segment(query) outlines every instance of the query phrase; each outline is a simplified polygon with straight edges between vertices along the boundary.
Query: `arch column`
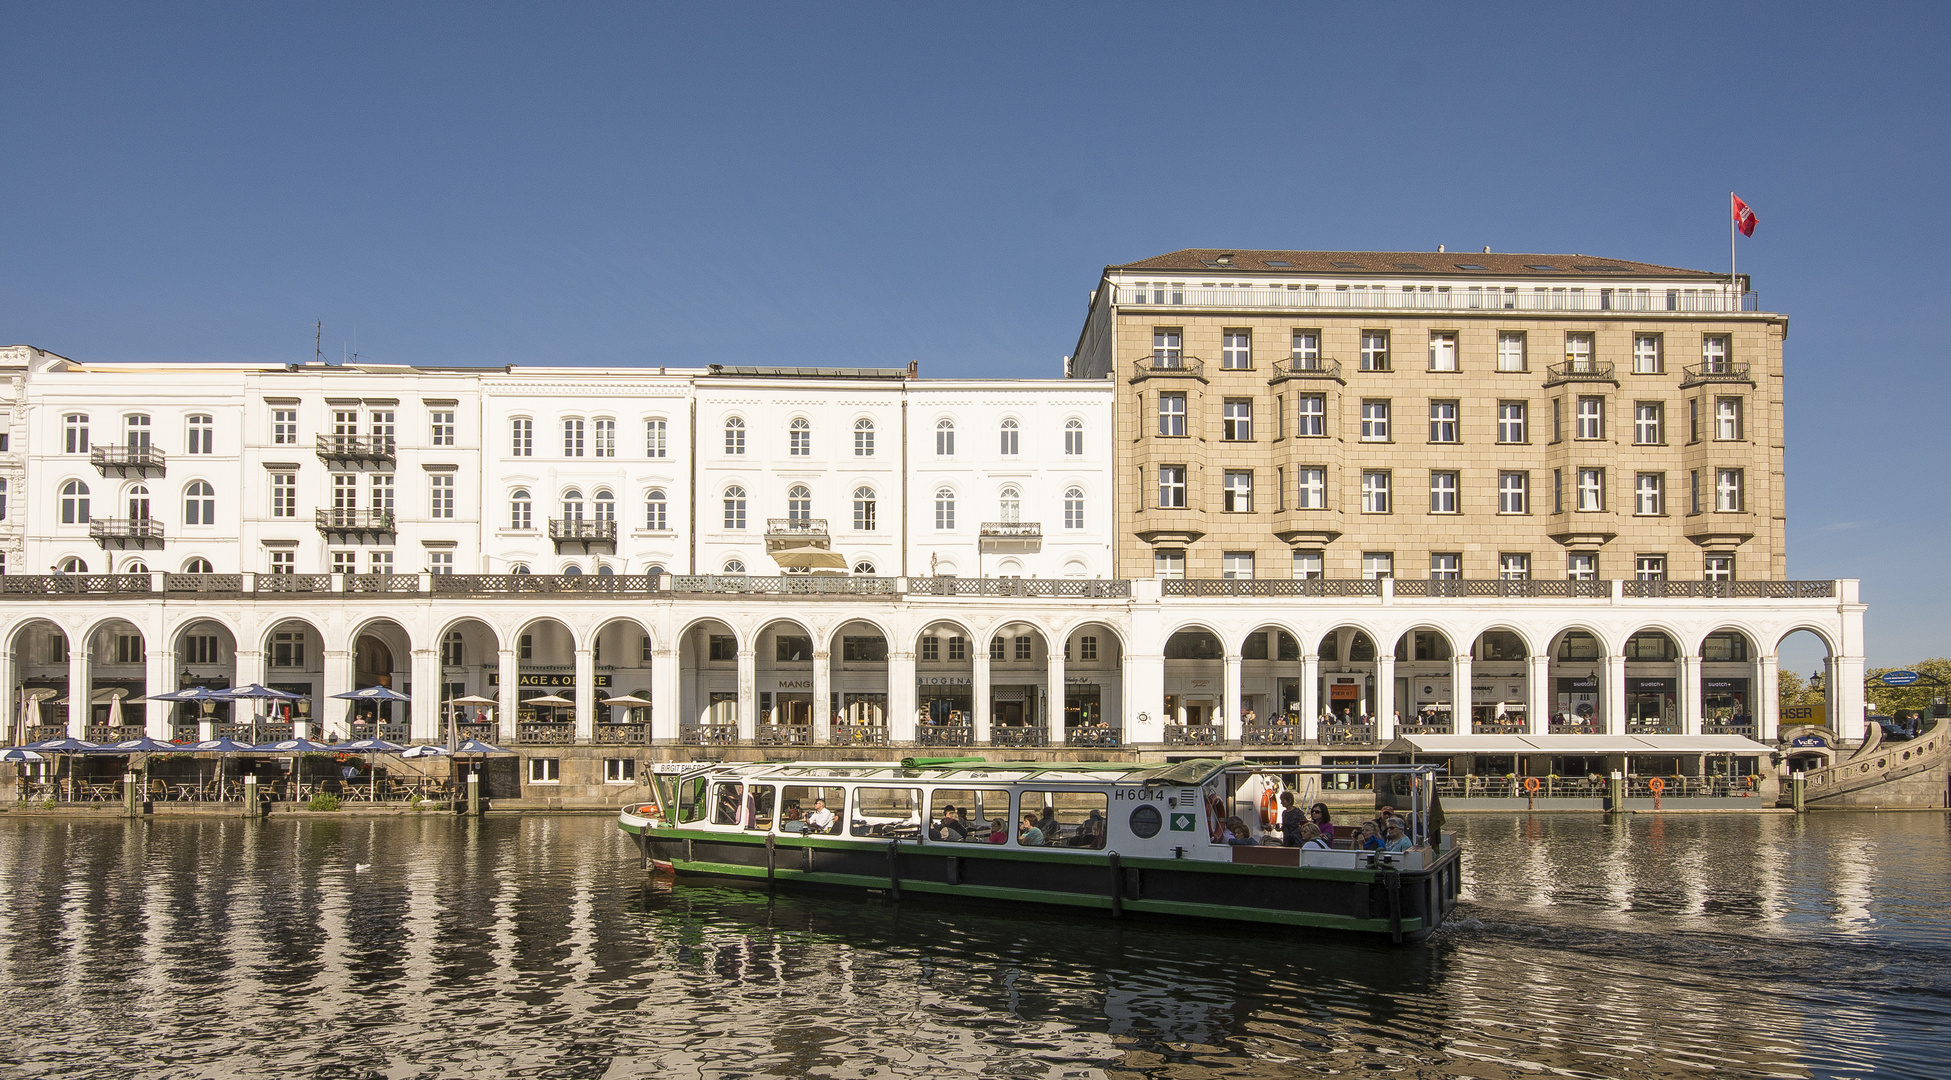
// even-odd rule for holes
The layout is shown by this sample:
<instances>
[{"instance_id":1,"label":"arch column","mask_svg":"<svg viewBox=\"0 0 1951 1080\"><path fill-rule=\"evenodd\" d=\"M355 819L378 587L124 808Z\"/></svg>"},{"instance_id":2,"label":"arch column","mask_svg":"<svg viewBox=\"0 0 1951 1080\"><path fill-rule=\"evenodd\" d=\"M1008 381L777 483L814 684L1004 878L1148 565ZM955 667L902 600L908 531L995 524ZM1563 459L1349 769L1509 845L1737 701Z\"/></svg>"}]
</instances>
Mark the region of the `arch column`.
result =
<instances>
[{"instance_id":1,"label":"arch column","mask_svg":"<svg viewBox=\"0 0 1951 1080\"><path fill-rule=\"evenodd\" d=\"M1756 723L1755 737L1757 741L1773 744L1779 740L1780 717L1779 686L1779 654L1770 653L1759 656L1757 664L1757 680L1750 711Z\"/></svg>"},{"instance_id":2,"label":"arch column","mask_svg":"<svg viewBox=\"0 0 1951 1080\"><path fill-rule=\"evenodd\" d=\"M69 738L86 739L86 727L92 713L92 675L89 653L89 643L85 638L76 644L70 634L68 685L67 698L68 702L67 725Z\"/></svg>"},{"instance_id":3,"label":"arch column","mask_svg":"<svg viewBox=\"0 0 1951 1080\"><path fill-rule=\"evenodd\" d=\"M1396 737L1394 685L1395 679L1395 662L1393 651L1383 652L1378 648L1378 658L1376 662L1376 714L1373 719L1378 740L1386 743Z\"/></svg>"},{"instance_id":4,"label":"arch column","mask_svg":"<svg viewBox=\"0 0 1951 1080\"><path fill-rule=\"evenodd\" d=\"M823 746L831 743L832 722L830 649L818 646L812 654L812 720L814 744Z\"/></svg>"},{"instance_id":5,"label":"arch column","mask_svg":"<svg viewBox=\"0 0 1951 1080\"><path fill-rule=\"evenodd\" d=\"M1473 659L1468 651L1453 650L1451 665L1452 695L1452 734L1474 734L1474 729L1472 721L1474 705Z\"/></svg>"},{"instance_id":6,"label":"arch column","mask_svg":"<svg viewBox=\"0 0 1951 1080\"><path fill-rule=\"evenodd\" d=\"M972 641L972 670L971 707L974 720L974 740L979 745L988 745L992 737L990 690L991 684L990 657L986 646L976 649Z\"/></svg>"},{"instance_id":7,"label":"arch column","mask_svg":"<svg viewBox=\"0 0 1951 1080\"><path fill-rule=\"evenodd\" d=\"M498 651L497 696L499 703L497 710L497 737L504 745L516 742L519 699L519 652L515 649L504 648Z\"/></svg>"},{"instance_id":8,"label":"arch column","mask_svg":"<svg viewBox=\"0 0 1951 1080\"><path fill-rule=\"evenodd\" d=\"M1242 655L1228 651L1223 659L1222 725L1222 738L1228 742L1237 742L1243 738L1242 709Z\"/></svg>"},{"instance_id":9,"label":"arch column","mask_svg":"<svg viewBox=\"0 0 1951 1080\"><path fill-rule=\"evenodd\" d=\"M888 660L889 740L895 743L911 743L915 740L918 703L917 688L917 658L913 650L890 651Z\"/></svg>"},{"instance_id":10,"label":"arch column","mask_svg":"<svg viewBox=\"0 0 1951 1080\"><path fill-rule=\"evenodd\" d=\"M1702 659L1699 655L1683 655L1678 662L1678 685L1676 689L1676 707L1680 710L1681 733L1687 735L1700 735L1704 719L1701 688Z\"/></svg>"},{"instance_id":11,"label":"arch column","mask_svg":"<svg viewBox=\"0 0 1951 1080\"><path fill-rule=\"evenodd\" d=\"M1163 743L1163 725L1171 721L1163 713L1163 657L1156 654L1139 655L1124 651L1121 658L1122 666L1121 709L1120 726L1124 728L1122 738L1127 743ZM1138 718L1141 714L1146 718L1142 723Z\"/></svg>"},{"instance_id":12,"label":"arch column","mask_svg":"<svg viewBox=\"0 0 1951 1080\"><path fill-rule=\"evenodd\" d=\"M1319 740L1320 684L1320 661L1318 653L1310 655L1304 655L1302 659L1300 697L1299 702L1303 739L1311 743Z\"/></svg>"},{"instance_id":13,"label":"arch column","mask_svg":"<svg viewBox=\"0 0 1951 1080\"><path fill-rule=\"evenodd\" d=\"M1839 735L1847 731L1864 731L1863 725L1866 721L1864 682L1865 657L1858 655L1841 655L1830 658L1828 685L1835 727ZM1771 733L1769 742L1775 741L1776 736Z\"/></svg>"},{"instance_id":14,"label":"arch column","mask_svg":"<svg viewBox=\"0 0 1951 1080\"><path fill-rule=\"evenodd\" d=\"M1600 709L1603 734L1618 736L1625 733L1624 705L1625 699L1625 655L1608 654L1605 661L1605 676Z\"/></svg>"},{"instance_id":15,"label":"arch column","mask_svg":"<svg viewBox=\"0 0 1951 1080\"><path fill-rule=\"evenodd\" d=\"M349 650L325 648L323 652L321 679L323 686L320 698L314 710L318 720L321 733L327 737L324 741L335 741L350 738L344 716L344 703L334 699L336 695L353 690L353 654Z\"/></svg>"},{"instance_id":16,"label":"arch column","mask_svg":"<svg viewBox=\"0 0 1951 1080\"><path fill-rule=\"evenodd\" d=\"M0 692L4 692L4 706L7 711L6 720L6 737L8 745L19 745L28 741L26 734L20 727L20 689L16 682L15 666L12 647L0 646ZM152 702L147 707L153 715L156 706L168 706L163 702Z\"/></svg>"},{"instance_id":17,"label":"arch column","mask_svg":"<svg viewBox=\"0 0 1951 1080\"><path fill-rule=\"evenodd\" d=\"M594 716L596 697L594 657L594 650L589 644L579 644L574 655L576 685L575 730L574 736L578 743L592 742L594 738Z\"/></svg>"},{"instance_id":18,"label":"arch column","mask_svg":"<svg viewBox=\"0 0 1951 1080\"><path fill-rule=\"evenodd\" d=\"M173 735L168 722L173 703L154 699L154 695L175 689L173 666L173 650L167 647L156 647L154 638L145 637L145 685L147 689L143 706L145 731L148 736L159 740L168 741ZM11 671L4 669L11 659L10 654L0 651L0 686L12 687ZM9 709L17 712L17 699L10 694L7 700Z\"/></svg>"},{"instance_id":19,"label":"arch column","mask_svg":"<svg viewBox=\"0 0 1951 1080\"><path fill-rule=\"evenodd\" d=\"M409 738L416 741L444 740L447 732L440 709L440 669L437 649L419 648L411 651L411 675L409 727Z\"/></svg>"},{"instance_id":20,"label":"arch column","mask_svg":"<svg viewBox=\"0 0 1951 1080\"><path fill-rule=\"evenodd\" d=\"M661 646L653 649L651 697L654 703L651 713L651 737L653 741L672 741L677 739L682 718L682 674L680 653L676 648Z\"/></svg>"},{"instance_id":21,"label":"arch column","mask_svg":"<svg viewBox=\"0 0 1951 1080\"><path fill-rule=\"evenodd\" d=\"M1065 702L1065 674L1066 662L1065 653L1066 643L1062 641L1047 642L1048 707L1044 718L1047 737L1051 746L1062 746L1065 742L1065 729L1063 721Z\"/></svg>"},{"instance_id":22,"label":"arch column","mask_svg":"<svg viewBox=\"0 0 1951 1080\"><path fill-rule=\"evenodd\" d=\"M738 739L742 743L751 743L756 739L757 715L756 670L756 650L748 645L740 647L736 657L736 678Z\"/></svg>"},{"instance_id":23,"label":"arch column","mask_svg":"<svg viewBox=\"0 0 1951 1080\"><path fill-rule=\"evenodd\" d=\"M1550 678L1550 655L1546 653L1528 655L1526 663L1527 681L1526 733L1535 735L1548 733L1552 701Z\"/></svg>"}]
</instances>

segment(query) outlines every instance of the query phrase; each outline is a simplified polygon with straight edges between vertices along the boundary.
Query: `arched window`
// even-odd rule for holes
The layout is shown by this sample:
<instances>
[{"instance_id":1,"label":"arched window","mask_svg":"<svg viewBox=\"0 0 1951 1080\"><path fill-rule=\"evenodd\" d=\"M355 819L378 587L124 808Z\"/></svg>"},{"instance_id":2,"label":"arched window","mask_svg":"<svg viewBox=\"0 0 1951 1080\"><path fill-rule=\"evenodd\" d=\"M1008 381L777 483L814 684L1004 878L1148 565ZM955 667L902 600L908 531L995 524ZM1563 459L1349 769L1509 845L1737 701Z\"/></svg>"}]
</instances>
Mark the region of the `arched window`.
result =
<instances>
[{"instance_id":1,"label":"arched window","mask_svg":"<svg viewBox=\"0 0 1951 1080\"><path fill-rule=\"evenodd\" d=\"M789 425L789 456L811 456L810 437L810 423L804 418L794 418Z\"/></svg>"},{"instance_id":2,"label":"arched window","mask_svg":"<svg viewBox=\"0 0 1951 1080\"><path fill-rule=\"evenodd\" d=\"M1014 486L1005 486L1000 493L1000 521L1009 524L1019 523L1021 519L1021 499L1020 490Z\"/></svg>"},{"instance_id":3,"label":"arched window","mask_svg":"<svg viewBox=\"0 0 1951 1080\"><path fill-rule=\"evenodd\" d=\"M953 530L955 526L955 496L952 489L944 487L937 490L935 494L935 527L939 530Z\"/></svg>"},{"instance_id":4,"label":"arched window","mask_svg":"<svg viewBox=\"0 0 1951 1080\"><path fill-rule=\"evenodd\" d=\"M793 485L788 492L788 518L790 522L801 523L809 522L811 518L811 497L809 488L804 485Z\"/></svg>"},{"instance_id":5,"label":"arched window","mask_svg":"<svg viewBox=\"0 0 1951 1080\"><path fill-rule=\"evenodd\" d=\"M214 567L210 561L201 557L193 557L186 561L183 572L189 574L209 574L214 573Z\"/></svg>"},{"instance_id":6,"label":"arched window","mask_svg":"<svg viewBox=\"0 0 1951 1080\"><path fill-rule=\"evenodd\" d=\"M1063 513L1064 528L1073 530L1084 529L1084 493L1080 487L1070 487L1065 491Z\"/></svg>"},{"instance_id":7,"label":"arched window","mask_svg":"<svg viewBox=\"0 0 1951 1080\"><path fill-rule=\"evenodd\" d=\"M71 556L62 560L58 565L59 572L71 574L84 574L88 572L88 566L86 562L78 557Z\"/></svg>"},{"instance_id":8,"label":"arched window","mask_svg":"<svg viewBox=\"0 0 1951 1080\"><path fill-rule=\"evenodd\" d=\"M744 455L746 443L745 436L745 422L740 418L735 416L726 420L724 428L724 438L725 454L730 455Z\"/></svg>"},{"instance_id":9,"label":"arched window","mask_svg":"<svg viewBox=\"0 0 1951 1080\"><path fill-rule=\"evenodd\" d=\"M651 418L646 420L646 456L650 458L667 458L667 421L662 418Z\"/></svg>"},{"instance_id":10,"label":"arched window","mask_svg":"<svg viewBox=\"0 0 1951 1080\"><path fill-rule=\"evenodd\" d=\"M526 489L517 489L511 494L509 528L516 530L528 530L533 528L533 503L531 493Z\"/></svg>"},{"instance_id":11,"label":"arched window","mask_svg":"<svg viewBox=\"0 0 1951 1080\"><path fill-rule=\"evenodd\" d=\"M947 419L941 419L936 426L936 452L938 456L953 456L955 452L955 430L953 422Z\"/></svg>"},{"instance_id":12,"label":"arched window","mask_svg":"<svg viewBox=\"0 0 1951 1080\"><path fill-rule=\"evenodd\" d=\"M582 494L579 489L569 489L562 495L562 518L569 523L580 523L584 520L585 506Z\"/></svg>"},{"instance_id":13,"label":"arched window","mask_svg":"<svg viewBox=\"0 0 1951 1080\"><path fill-rule=\"evenodd\" d=\"M853 528L857 531L873 531L876 527L877 498L875 490L870 486L860 486L853 493Z\"/></svg>"},{"instance_id":14,"label":"arched window","mask_svg":"<svg viewBox=\"0 0 1951 1080\"><path fill-rule=\"evenodd\" d=\"M190 484L186 491L184 521L186 525L215 525L215 496L214 489L208 482L196 481Z\"/></svg>"},{"instance_id":15,"label":"arched window","mask_svg":"<svg viewBox=\"0 0 1951 1080\"><path fill-rule=\"evenodd\" d=\"M599 522L614 522L616 518L616 504L614 494L608 489L598 489L594 494L593 504L594 514L594 519Z\"/></svg>"},{"instance_id":16,"label":"arched window","mask_svg":"<svg viewBox=\"0 0 1951 1080\"><path fill-rule=\"evenodd\" d=\"M71 480L64 484L60 490L61 524L86 524L90 521L88 485L78 480Z\"/></svg>"},{"instance_id":17,"label":"arched window","mask_svg":"<svg viewBox=\"0 0 1951 1080\"><path fill-rule=\"evenodd\" d=\"M1016 456L1020 453L1019 428L1018 423L1013 419L1006 419L1001 423L1000 438L1000 453L1004 456Z\"/></svg>"},{"instance_id":18,"label":"arched window","mask_svg":"<svg viewBox=\"0 0 1951 1080\"><path fill-rule=\"evenodd\" d=\"M615 577L615 571L613 567L607 564L603 564L598 567L596 576L601 577Z\"/></svg>"},{"instance_id":19,"label":"arched window","mask_svg":"<svg viewBox=\"0 0 1951 1080\"><path fill-rule=\"evenodd\" d=\"M583 419L571 417L563 419L563 444L565 457L583 457L585 448L585 425Z\"/></svg>"},{"instance_id":20,"label":"arched window","mask_svg":"<svg viewBox=\"0 0 1951 1080\"><path fill-rule=\"evenodd\" d=\"M857 420L854 426L854 452L856 456L865 457L874 456L875 444L875 429L873 421L867 418L862 418Z\"/></svg>"},{"instance_id":21,"label":"arched window","mask_svg":"<svg viewBox=\"0 0 1951 1080\"><path fill-rule=\"evenodd\" d=\"M1066 423L1064 435L1064 452L1066 456L1080 456L1084 454L1084 431L1082 421L1077 419L1071 419Z\"/></svg>"},{"instance_id":22,"label":"arched window","mask_svg":"<svg viewBox=\"0 0 1951 1080\"><path fill-rule=\"evenodd\" d=\"M646 511L645 528L650 531L668 531L668 501L664 489L652 489L646 493Z\"/></svg>"},{"instance_id":23,"label":"arched window","mask_svg":"<svg viewBox=\"0 0 1951 1080\"><path fill-rule=\"evenodd\" d=\"M728 530L743 530L746 526L746 492L742 487L734 485L725 489L723 499L723 527Z\"/></svg>"},{"instance_id":24,"label":"arched window","mask_svg":"<svg viewBox=\"0 0 1951 1080\"><path fill-rule=\"evenodd\" d=\"M876 568L874 562L864 560L854 564L852 572L859 575L872 576L876 574Z\"/></svg>"},{"instance_id":25,"label":"arched window","mask_svg":"<svg viewBox=\"0 0 1951 1080\"><path fill-rule=\"evenodd\" d=\"M8 481L4 478L0 478L0 521L5 521L7 517L7 500L9 492Z\"/></svg>"},{"instance_id":26,"label":"arched window","mask_svg":"<svg viewBox=\"0 0 1951 1080\"><path fill-rule=\"evenodd\" d=\"M563 567L561 573L563 577L578 577L582 576L583 572L581 568L575 564L571 563Z\"/></svg>"},{"instance_id":27,"label":"arched window","mask_svg":"<svg viewBox=\"0 0 1951 1080\"><path fill-rule=\"evenodd\" d=\"M742 575L746 573L746 567L742 560L735 558L726 561L723 566L723 573L729 575Z\"/></svg>"},{"instance_id":28,"label":"arched window","mask_svg":"<svg viewBox=\"0 0 1951 1080\"><path fill-rule=\"evenodd\" d=\"M134 484L128 489L126 502L128 518L133 522L140 521L147 521L151 519L151 507L150 494L145 484Z\"/></svg>"},{"instance_id":29,"label":"arched window","mask_svg":"<svg viewBox=\"0 0 1951 1080\"><path fill-rule=\"evenodd\" d=\"M192 414L187 419L187 453L194 455L208 455L214 453L214 420L209 414Z\"/></svg>"},{"instance_id":30,"label":"arched window","mask_svg":"<svg viewBox=\"0 0 1951 1080\"><path fill-rule=\"evenodd\" d=\"M511 568L510 572L515 576L531 576L531 569L524 563L516 563Z\"/></svg>"},{"instance_id":31,"label":"arched window","mask_svg":"<svg viewBox=\"0 0 1951 1080\"><path fill-rule=\"evenodd\" d=\"M124 563L120 572L130 574L148 573L149 572L145 562L139 559L135 559Z\"/></svg>"},{"instance_id":32,"label":"arched window","mask_svg":"<svg viewBox=\"0 0 1951 1080\"><path fill-rule=\"evenodd\" d=\"M148 450L151 445L151 417L145 414L134 414L126 417L126 447L131 450Z\"/></svg>"},{"instance_id":33,"label":"arched window","mask_svg":"<svg viewBox=\"0 0 1951 1080\"><path fill-rule=\"evenodd\" d=\"M660 564L654 563L647 567L645 573L653 578L667 573L665 567Z\"/></svg>"}]
</instances>

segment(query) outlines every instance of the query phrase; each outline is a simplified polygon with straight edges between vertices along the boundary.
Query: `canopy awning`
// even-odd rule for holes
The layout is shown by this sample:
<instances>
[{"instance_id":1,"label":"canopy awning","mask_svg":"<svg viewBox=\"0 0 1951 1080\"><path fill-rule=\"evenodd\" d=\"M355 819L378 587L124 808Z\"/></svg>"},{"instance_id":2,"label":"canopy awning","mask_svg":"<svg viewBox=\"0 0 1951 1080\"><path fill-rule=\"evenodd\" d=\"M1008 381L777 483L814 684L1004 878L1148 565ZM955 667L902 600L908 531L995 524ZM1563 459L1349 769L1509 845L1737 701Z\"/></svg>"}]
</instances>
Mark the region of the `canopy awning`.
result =
<instances>
[{"instance_id":1,"label":"canopy awning","mask_svg":"<svg viewBox=\"0 0 1951 1080\"><path fill-rule=\"evenodd\" d=\"M1651 735L1629 736L1586 735L1403 735L1384 748L1384 752L1399 754L1662 754L1723 754L1756 755L1771 753L1774 748L1739 735Z\"/></svg>"}]
</instances>

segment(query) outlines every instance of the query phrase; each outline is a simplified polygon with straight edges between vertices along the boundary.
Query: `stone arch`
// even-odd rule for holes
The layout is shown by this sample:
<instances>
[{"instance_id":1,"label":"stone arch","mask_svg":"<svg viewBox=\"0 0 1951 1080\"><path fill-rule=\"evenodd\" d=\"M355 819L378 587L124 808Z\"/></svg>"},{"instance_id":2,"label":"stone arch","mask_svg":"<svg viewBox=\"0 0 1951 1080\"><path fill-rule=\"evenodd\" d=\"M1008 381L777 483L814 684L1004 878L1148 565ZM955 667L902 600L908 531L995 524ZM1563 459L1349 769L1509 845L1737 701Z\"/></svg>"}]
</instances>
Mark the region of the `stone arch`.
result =
<instances>
[{"instance_id":1,"label":"stone arch","mask_svg":"<svg viewBox=\"0 0 1951 1080\"><path fill-rule=\"evenodd\" d=\"M68 696L69 652L75 639L67 628L51 618L33 617L16 622L7 637L14 683L9 689L11 744L66 736L68 732L68 706L53 703ZM25 724L10 714L17 710L23 693L34 701L33 714Z\"/></svg>"},{"instance_id":2,"label":"stone arch","mask_svg":"<svg viewBox=\"0 0 1951 1080\"><path fill-rule=\"evenodd\" d=\"M1325 741L1371 741L1372 726L1382 704L1381 659L1393 656L1393 645L1400 634L1385 634L1367 625L1345 622L1326 630L1313 646L1320 665L1317 699L1326 718L1319 736Z\"/></svg>"}]
</instances>

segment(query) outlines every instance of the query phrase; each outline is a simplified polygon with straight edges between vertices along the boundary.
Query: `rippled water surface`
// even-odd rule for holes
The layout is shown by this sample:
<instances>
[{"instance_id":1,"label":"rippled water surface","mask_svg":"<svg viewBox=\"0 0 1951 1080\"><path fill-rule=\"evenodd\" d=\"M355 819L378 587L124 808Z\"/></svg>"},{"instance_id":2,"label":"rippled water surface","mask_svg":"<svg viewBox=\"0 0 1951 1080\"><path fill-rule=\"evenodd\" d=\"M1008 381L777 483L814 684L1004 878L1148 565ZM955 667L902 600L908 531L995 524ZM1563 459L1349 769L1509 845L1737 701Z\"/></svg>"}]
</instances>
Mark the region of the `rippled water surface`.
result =
<instances>
[{"instance_id":1,"label":"rippled water surface","mask_svg":"<svg viewBox=\"0 0 1951 1080\"><path fill-rule=\"evenodd\" d=\"M586 817L90 822L0 817L0 1075L78 1077L862 1077L1171 1078L1362 1076L1945 1076L1951 1065L1951 826L1939 815L1452 817L1466 844L1466 901L1455 923L1424 946L1400 948L1315 935L906 902L843 894L785 894L647 879L610 820Z\"/></svg>"}]
</instances>

